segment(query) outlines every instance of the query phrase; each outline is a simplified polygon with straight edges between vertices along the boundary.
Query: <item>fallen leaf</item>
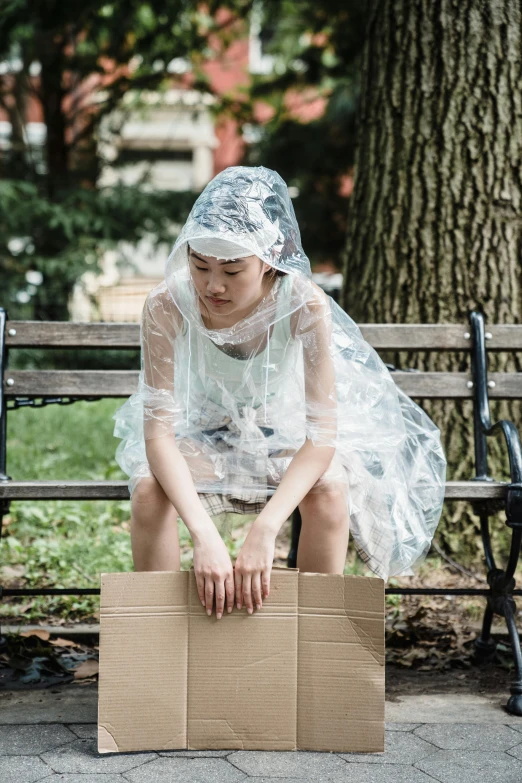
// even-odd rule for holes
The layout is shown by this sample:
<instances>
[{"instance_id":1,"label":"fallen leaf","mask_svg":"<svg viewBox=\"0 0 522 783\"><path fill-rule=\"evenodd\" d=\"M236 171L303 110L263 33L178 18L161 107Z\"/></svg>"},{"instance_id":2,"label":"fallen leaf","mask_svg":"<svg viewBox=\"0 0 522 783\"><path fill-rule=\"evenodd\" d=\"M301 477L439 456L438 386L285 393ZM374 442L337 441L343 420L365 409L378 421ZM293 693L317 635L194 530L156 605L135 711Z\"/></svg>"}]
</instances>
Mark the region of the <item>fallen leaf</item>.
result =
<instances>
[{"instance_id":1,"label":"fallen leaf","mask_svg":"<svg viewBox=\"0 0 522 783\"><path fill-rule=\"evenodd\" d=\"M74 679L84 679L91 676L98 674L99 670L99 662L92 659L88 659L81 664L78 668L74 670Z\"/></svg>"},{"instance_id":2,"label":"fallen leaf","mask_svg":"<svg viewBox=\"0 0 522 783\"><path fill-rule=\"evenodd\" d=\"M67 647L79 647L80 645L72 640L66 639L59 637L55 639L49 639L50 644L54 646Z\"/></svg>"},{"instance_id":3,"label":"fallen leaf","mask_svg":"<svg viewBox=\"0 0 522 783\"><path fill-rule=\"evenodd\" d=\"M50 632L43 630L31 630L25 631L20 633L20 636L24 637L28 637L35 636L43 640L47 641L50 637Z\"/></svg>"}]
</instances>

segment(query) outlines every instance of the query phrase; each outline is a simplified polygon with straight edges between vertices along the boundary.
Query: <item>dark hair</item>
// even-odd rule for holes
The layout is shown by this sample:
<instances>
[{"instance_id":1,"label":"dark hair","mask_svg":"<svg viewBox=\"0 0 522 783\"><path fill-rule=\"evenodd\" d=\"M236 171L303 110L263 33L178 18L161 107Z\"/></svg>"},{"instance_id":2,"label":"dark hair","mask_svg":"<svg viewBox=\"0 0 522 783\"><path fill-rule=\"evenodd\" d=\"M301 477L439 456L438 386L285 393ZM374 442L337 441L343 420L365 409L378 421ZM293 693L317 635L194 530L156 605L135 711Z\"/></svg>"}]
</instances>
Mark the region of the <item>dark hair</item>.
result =
<instances>
[{"instance_id":1,"label":"dark hair","mask_svg":"<svg viewBox=\"0 0 522 783\"><path fill-rule=\"evenodd\" d=\"M274 268L269 272L264 273L271 278L279 277L284 276L288 274L282 270Z\"/></svg>"}]
</instances>

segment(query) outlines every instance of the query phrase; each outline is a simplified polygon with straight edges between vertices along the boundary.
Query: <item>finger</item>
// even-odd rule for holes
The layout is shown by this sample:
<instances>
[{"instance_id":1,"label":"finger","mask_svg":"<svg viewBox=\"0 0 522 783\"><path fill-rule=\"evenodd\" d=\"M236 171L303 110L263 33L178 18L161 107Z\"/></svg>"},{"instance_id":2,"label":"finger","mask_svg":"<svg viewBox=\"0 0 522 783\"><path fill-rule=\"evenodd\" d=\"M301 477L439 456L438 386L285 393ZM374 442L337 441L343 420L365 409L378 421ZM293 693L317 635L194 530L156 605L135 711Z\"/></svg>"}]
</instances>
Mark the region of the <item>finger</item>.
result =
<instances>
[{"instance_id":1,"label":"finger","mask_svg":"<svg viewBox=\"0 0 522 783\"><path fill-rule=\"evenodd\" d=\"M235 588L236 604L238 609L242 609L242 576L241 572L235 571L234 575L235 583Z\"/></svg>"},{"instance_id":2,"label":"finger","mask_svg":"<svg viewBox=\"0 0 522 783\"><path fill-rule=\"evenodd\" d=\"M196 578L198 595L200 599L203 606L205 606L205 580L204 576L200 573L196 572Z\"/></svg>"},{"instance_id":3,"label":"finger","mask_svg":"<svg viewBox=\"0 0 522 783\"><path fill-rule=\"evenodd\" d=\"M264 571L261 578L262 586L263 597L266 598L268 597L270 590L270 571Z\"/></svg>"},{"instance_id":4,"label":"finger","mask_svg":"<svg viewBox=\"0 0 522 783\"><path fill-rule=\"evenodd\" d=\"M225 582L226 602L227 606L227 610L229 613L233 610L235 595L235 586L233 573L226 578Z\"/></svg>"},{"instance_id":5,"label":"finger","mask_svg":"<svg viewBox=\"0 0 522 783\"><path fill-rule=\"evenodd\" d=\"M214 589L214 580L210 577L205 577L205 596L206 610L208 615L210 616L212 612L213 605Z\"/></svg>"},{"instance_id":6,"label":"finger","mask_svg":"<svg viewBox=\"0 0 522 783\"><path fill-rule=\"evenodd\" d=\"M249 614L252 614L253 610L252 594L251 589L251 574L244 574L242 587L243 593L243 597L245 605Z\"/></svg>"},{"instance_id":7,"label":"finger","mask_svg":"<svg viewBox=\"0 0 522 783\"><path fill-rule=\"evenodd\" d=\"M252 595L254 603L257 609L261 609L262 605L261 588L261 576L260 572L256 572L252 577Z\"/></svg>"},{"instance_id":8,"label":"finger","mask_svg":"<svg viewBox=\"0 0 522 783\"><path fill-rule=\"evenodd\" d=\"M224 608L225 590L223 581L216 581L215 584L216 610L216 616L218 620L221 619L223 612Z\"/></svg>"}]
</instances>

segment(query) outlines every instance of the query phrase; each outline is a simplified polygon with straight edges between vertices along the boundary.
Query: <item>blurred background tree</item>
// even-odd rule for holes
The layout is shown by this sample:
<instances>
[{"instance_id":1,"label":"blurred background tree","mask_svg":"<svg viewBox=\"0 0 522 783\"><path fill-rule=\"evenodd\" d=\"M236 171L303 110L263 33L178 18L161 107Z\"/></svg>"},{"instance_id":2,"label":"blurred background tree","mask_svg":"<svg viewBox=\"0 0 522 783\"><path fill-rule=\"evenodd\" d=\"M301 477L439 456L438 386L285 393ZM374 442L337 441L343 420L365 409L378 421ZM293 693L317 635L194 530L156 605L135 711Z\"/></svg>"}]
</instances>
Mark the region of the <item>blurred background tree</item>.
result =
<instances>
[{"instance_id":1,"label":"blurred background tree","mask_svg":"<svg viewBox=\"0 0 522 783\"><path fill-rule=\"evenodd\" d=\"M58 0L33 3L28 0L4 0L0 20L0 106L10 121L10 145L0 145L0 272L4 281L2 302L11 319L68 320L71 290L86 271L102 275L104 254L124 241L133 247L146 236L159 248L172 243L198 192L163 190L150 187L145 173L139 182L104 184L101 176L106 163L102 132L109 119L111 136L116 137L131 113L146 108L145 96L164 93L176 77L172 64L184 59L190 63L190 88L215 99L209 110L218 121L231 117L241 137L241 154L231 161L216 161L217 170L229 164L264 165L278 170L290 187L305 246L314 268L340 269L340 256L344 245L355 148L355 118L362 47L369 6L360 0L328 0L319 7L311 2L239 0L198 4L184 0L135 0L110 2L90 0L79 9ZM252 26L257 31L265 59L271 64L264 72L249 71L244 86L215 93L205 65L237 39L246 38ZM38 102L47 133L41 147L32 143L26 127L29 105ZM123 155L109 161L113 170L125 162ZM241 71L245 64L232 61L226 67Z\"/></svg>"},{"instance_id":2,"label":"blurred background tree","mask_svg":"<svg viewBox=\"0 0 522 783\"><path fill-rule=\"evenodd\" d=\"M219 36L225 41L235 34L234 25L216 23L215 12L223 3L207 2L204 12L187 0L128 0L121 2L86 0L79 5L58 0L2 0L0 18L0 105L10 120L10 143L0 150L0 274L2 278L2 302L11 319L68 320L68 300L74 284L85 271L100 272L102 254L122 240L133 244L146 235L159 244L172 241L174 224L184 218L194 199L193 193L150 190L145 179L133 185L100 186L100 175L104 162L99 130L104 117L118 115L122 123L131 109L136 110L144 91L161 91L174 76L169 64L182 58L191 62L191 87L204 93L212 90L200 66L211 55L209 36ZM26 126L28 104L33 100L39 103L47 131L42 149L36 149L29 139ZM245 14L252 3L239 1L228 4ZM133 94L133 101L124 103L125 96ZM111 132L116 135L119 128L113 125Z\"/></svg>"}]
</instances>

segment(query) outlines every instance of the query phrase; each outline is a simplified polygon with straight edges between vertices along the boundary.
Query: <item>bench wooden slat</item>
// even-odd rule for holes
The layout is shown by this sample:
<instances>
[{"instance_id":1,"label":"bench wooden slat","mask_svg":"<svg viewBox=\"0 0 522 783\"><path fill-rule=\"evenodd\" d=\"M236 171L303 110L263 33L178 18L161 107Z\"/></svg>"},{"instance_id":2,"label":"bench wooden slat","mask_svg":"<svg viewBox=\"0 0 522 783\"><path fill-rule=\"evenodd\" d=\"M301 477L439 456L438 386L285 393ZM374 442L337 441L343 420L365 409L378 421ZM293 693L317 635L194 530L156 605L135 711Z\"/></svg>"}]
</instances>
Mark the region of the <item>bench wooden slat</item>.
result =
<instances>
[{"instance_id":1,"label":"bench wooden slat","mask_svg":"<svg viewBox=\"0 0 522 783\"><path fill-rule=\"evenodd\" d=\"M118 397L128 397L137 390L139 371L86 370L82 371L41 370L31 371L21 370L9 372L5 375L4 388L6 398L17 396L26 396L30 397L45 396ZM7 384L9 379L15 382L11 385Z\"/></svg>"},{"instance_id":2,"label":"bench wooden slat","mask_svg":"<svg viewBox=\"0 0 522 783\"><path fill-rule=\"evenodd\" d=\"M6 346L11 348L20 347L91 348L114 348L135 349L140 347L140 323L90 322L71 322L7 321L6 328ZM16 336L8 335L11 329L16 330Z\"/></svg>"},{"instance_id":3,"label":"bench wooden slat","mask_svg":"<svg viewBox=\"0 0 522 783\"><path fill-rule=\"evenodd\" d=\"M471 339L463 337L467 333L471 334L471 325L421 324L416 325L406 324L361 324L360 328L364 338L378 351L387 350L449 350L456 351L469 350L471 346ZM486 339L486 347L488 351L511 351L522 350L522 325L489 325L485 323L485 333L491 333L491 339Z\"/></svg>"},{"instance_id":4,"label":"bench wooden slat","mask_svg":"<svg viewBox=\"0 0 522 783\"><path fill-rule=\"evenodd\" d=\"M127 481L66 480L28 481L17 481L13 480L8 482L0 482L0 498L8 498L14 500L49 500L56 499L91 500L128 499L129 495Z\"/></svg>"},{"instance_id":5,"label":"bench wooden slat","mask_svg":"<svg viewBox=\"0 0 522 783\"><path fill-rule=\"evenodd\" d=\"M6 373L4 384L5 397L74 396L108 398L128 397L137 390L139 371L90 370L80 371L40 370L14 370ZM467 399L472 397L473 390L466 387L472 376L468 373L448 372L422 372L392 371L391 376L404 392L413 398L438 399ZM522 373L489 373L489 380L495 382L495 387L489 389L490 398L507 399L522 398ZM12 379L14 384L8 385L8 379Z\"/></svg>"},{"instance_id":6,"label":"bench wooden slat","mask_svg":"<svg viewBox=\"0 0 522 783\"><path fill-rule=\"evenodd\" d=\"M6 343L8 347L102 348L139 349L140 323L7 321L6 330ZM359 324L363 337L377 350L468 350L472 342L463 335L471 331L470 324ZM522 325L486 325L486 331L491 332L493 338L486 341L487 349L493 351L508 350L522 350ZM16 336L9 335L9 329L16 329Z\"/></svg>"},{"instance_id":7,"label":"bench wooden slat","mask_svg":"<svg viewBox=\"0 0 522 783\"><path fill-rule=\"evenodd\" d=\"M32 481L21 481L13 480L8 482L0 482L0 499L5 498L16 500L42 499L40 500L59 499L91 500L100 499L129 499L127 481L66 480ZM445 491L445 500L465 500L502 499L506 497L507 483L503 482L471 481L447 481Z\"/></svg>"}]
</instances>

